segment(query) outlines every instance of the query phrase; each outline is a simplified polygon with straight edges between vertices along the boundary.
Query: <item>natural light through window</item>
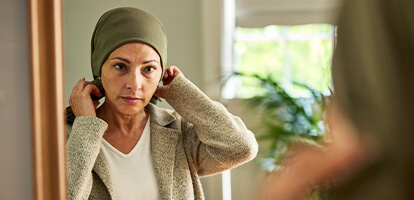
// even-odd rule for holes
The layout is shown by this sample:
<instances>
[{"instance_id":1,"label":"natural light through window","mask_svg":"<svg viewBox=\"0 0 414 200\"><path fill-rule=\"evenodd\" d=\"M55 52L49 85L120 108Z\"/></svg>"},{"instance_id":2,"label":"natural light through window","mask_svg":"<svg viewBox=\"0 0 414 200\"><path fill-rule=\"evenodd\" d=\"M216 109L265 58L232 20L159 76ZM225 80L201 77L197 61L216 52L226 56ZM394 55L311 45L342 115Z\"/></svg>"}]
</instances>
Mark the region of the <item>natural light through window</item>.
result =
<instances>
[{"instance_id":1,"label":"natural light through window","mask_svg":"<svg viewBox=\"0 0 414 200\"><path fill-rule=\"evenodd\" d=\"M312 88L325 94L329 94L329 89L332 88L331 83L331 68L332 52L334 48L333 43L335 40L335 26L328 24L306 24L308 25L280 26L273 25L260 28L248 28L236 27L234 37L234 48L233 71L240 72L247 74L257 74L264 78L269 76L283 86L292 96L299 97L306 97L310 95L308 91L291 83L296 82L307 85ZM249 98L262 93L264 89L259 86L259 82L255 79L232 77L223 89L223 98Z\"/></svg>"}]
</instances>

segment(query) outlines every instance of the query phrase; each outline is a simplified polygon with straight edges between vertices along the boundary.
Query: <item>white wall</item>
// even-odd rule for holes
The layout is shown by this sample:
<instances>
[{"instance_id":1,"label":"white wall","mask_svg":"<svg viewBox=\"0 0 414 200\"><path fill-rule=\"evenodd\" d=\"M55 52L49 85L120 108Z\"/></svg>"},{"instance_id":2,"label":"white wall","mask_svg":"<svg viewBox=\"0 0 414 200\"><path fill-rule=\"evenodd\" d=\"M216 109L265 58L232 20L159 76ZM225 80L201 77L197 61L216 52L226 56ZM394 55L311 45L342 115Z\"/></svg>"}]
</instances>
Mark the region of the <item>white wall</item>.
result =
<instances>
[{"instance_id":1,"label":"white wall","mask_svg":"<svg viewBox=\"0 0 414 200\"><path fill-rule=\"evenodd\" d=\"M31 141L30 109L29 72L27 21L27 1L23 0L0 0L0 22L1 26L0 37L0 103L0 199L33 199L32 178Z\"/></svg>"}]
</instances>

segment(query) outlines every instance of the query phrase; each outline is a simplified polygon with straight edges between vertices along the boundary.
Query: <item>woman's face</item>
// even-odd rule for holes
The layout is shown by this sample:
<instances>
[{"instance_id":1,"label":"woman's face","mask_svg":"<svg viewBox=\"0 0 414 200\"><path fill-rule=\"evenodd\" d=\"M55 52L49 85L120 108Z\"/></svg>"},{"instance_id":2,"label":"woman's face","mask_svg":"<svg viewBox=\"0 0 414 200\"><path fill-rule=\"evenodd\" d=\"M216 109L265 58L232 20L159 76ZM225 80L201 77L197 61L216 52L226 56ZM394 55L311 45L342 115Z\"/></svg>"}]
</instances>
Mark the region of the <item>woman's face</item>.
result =
<instances>
[{"instance_id":1,"label":"woman's face","mask_svg":"<svg viewBox=\"0 0 414 200\"><path fill-rule=\"evenodd\" d=\"M123 114L130 115L136 114L142 110L149 102L157 87L161 77L162 69L159 55L153 48L146 44L140 43L128 43L117 48L109 55L102 67L101 74L102 83L106 93L105 103L117 111Z\"/></svg>"}]
</instances>

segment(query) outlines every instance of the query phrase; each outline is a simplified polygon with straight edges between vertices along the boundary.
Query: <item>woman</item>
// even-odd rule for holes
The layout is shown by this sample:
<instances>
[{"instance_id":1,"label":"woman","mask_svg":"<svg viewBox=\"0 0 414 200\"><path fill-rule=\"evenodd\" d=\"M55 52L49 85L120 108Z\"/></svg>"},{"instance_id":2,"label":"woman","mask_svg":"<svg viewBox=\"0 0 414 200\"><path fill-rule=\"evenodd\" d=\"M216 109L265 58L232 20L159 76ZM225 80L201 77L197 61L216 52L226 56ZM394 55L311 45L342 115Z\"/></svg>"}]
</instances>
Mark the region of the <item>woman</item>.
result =
<instances>
[{"instance_id":1,"label":"woman","mask_svg":"<svg viewBox=\"0 0 414 200\"><path fill-rule=\"evenodd\" d=\"M371 200L386 199L414 199L414 160L414 148L411 140L414 130L413 106L414 98L414 67L414 24L413 1L405 0L346 0L338 26L338 45L335 53L332 70L335 95L328 117L329 126L332 136L332 141L325 151L312 150L306 148L298 152L295 161L288 166L289 170L282 173L276 178L271 179L264 192L266 199L299 199L303 197L307 188L316 184L322 184L324 180L334 179L333 199Z\"/></svg>"},{"instance_id":2,"label":"woman","mask_svg":"<svg viewBox=\"0 0 414 200\"><path fill-rule=\"evenodd\" d=\"M68 125L67 155L68 195L70 199L204 199L199 177L215 174L247 162L255 157L258 147L253 134L247 129L239 118L232 115L220 104L211 100L186 78L176 66L171 66L165 69L167 54L167 41L164 29L156 17L142 10L134 8L116 8L105 13L99 20L93 33L91 58L94 77L101 83L106 97L103 105L96 109L98 102L91 99L91 95L99 97L104 95L100 88L82 78L73 89L70 99L70 104L76 117L73 123ZM174 111L159 108L150 102L153 95L165 99L173 107ZM157 87L161 79L164 86Z\"/></svg>"}]
</instances>

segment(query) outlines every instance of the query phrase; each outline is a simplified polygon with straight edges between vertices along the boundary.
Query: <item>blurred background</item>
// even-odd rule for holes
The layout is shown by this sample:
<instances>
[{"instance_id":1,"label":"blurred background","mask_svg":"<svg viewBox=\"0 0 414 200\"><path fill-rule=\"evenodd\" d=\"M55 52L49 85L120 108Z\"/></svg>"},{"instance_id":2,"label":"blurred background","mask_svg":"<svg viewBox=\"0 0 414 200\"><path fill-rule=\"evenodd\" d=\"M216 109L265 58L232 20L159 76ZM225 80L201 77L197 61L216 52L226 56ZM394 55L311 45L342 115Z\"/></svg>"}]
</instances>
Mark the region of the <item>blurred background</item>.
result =
<instances>
[{"instance_id":1,"label":"blurred background","mask_svg":"<svg viewBox=\"0 0 414 200\"><path fill-rule=\"evenodd\" d=\"M78 80L84 75L88 81L92 79L90 64L90 41L94 27L99 17L106 11L115 7L128 6L141 8L155 14L164 25L168 36L168 65L177 65L190 80L214 100L222 102L230 112L241 117L246 124L260 140L258 157L250 163L216 176L202 178L206 199L241 200L255 199L255 193L267 171L277 169L279 157L291 143L297 141L311 143L320 139L324 133L322 112L324 97L330 95L331 81L330 68L336 35L336 19L342 0L177 0L173 1L165 0L148 1L140 0L87 0L63 0L65 96L66 106L72 89ZM32 172L30 123L29 58L28 60L27 1L3 0L0 3L0 18L3 30L0 34L1 46L0 59L3 63L0 75L0 182L0 199L32 199ZM170 107L164 100L159 106Z\"/></svg>"}]
</instances>

